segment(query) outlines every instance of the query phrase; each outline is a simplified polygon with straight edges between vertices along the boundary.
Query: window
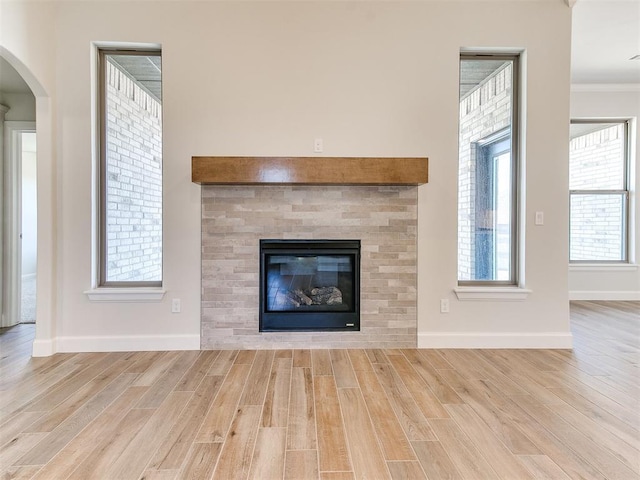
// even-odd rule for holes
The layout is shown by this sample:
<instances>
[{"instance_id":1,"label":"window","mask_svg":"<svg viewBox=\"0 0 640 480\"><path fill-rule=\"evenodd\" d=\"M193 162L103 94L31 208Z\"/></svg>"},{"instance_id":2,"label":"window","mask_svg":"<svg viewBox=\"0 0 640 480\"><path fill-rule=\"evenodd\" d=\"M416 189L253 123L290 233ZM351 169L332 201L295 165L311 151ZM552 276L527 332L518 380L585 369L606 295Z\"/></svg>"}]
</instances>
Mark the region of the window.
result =
<instances>
[{"instance_id":1,"label":"window","mask_svg":"<svg viewBox=\"0 0 640 480\"><path fill-rule=\"evenodd\" d=\"M162 114L161 53L156 50L134 51L100 49L98 53L99 71L100 184L99 209L99 285L116 287L139 286L162 286Z\"/></svg>"},{"instance_id":2,"label":"window","mask_svg":"<svg viewBox=\"0 0 640 480\"><path fill-rule=\"evenodd\" d=\"M516 285L518 281L517 257L518 208L518 151L517 144L518 55L469 55L463 54L460 61L459 173L458 184L458 281L460 285Z\"/></svg>"},{"instance_id":3,"label":"window","mask_svg":"<svg viewBox=\"0 0 640 480\"><path fill-rule=\"evenodd\" d=\"M628 262L628 240L629 183L628 139L629 121L595 121L575 120L571 122L570 157L570 262Z\"/></svg>"}]
</instances>

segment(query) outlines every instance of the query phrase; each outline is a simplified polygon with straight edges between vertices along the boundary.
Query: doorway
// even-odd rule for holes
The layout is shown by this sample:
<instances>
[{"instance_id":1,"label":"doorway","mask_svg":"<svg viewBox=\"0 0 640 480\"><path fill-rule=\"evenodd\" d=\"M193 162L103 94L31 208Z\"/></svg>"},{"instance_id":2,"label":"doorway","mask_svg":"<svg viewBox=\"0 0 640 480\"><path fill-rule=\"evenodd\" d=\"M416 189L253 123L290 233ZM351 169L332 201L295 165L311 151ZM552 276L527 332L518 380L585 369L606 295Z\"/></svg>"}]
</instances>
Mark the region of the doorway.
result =
<instances>
[{"instance_id":1,"label":"doorway","mask_svg":"<svg viewBox=\"0 0 640 480\"><path fill-rule=\"evenodd\" d=\"M36 152L36 133L24 131L21 134L21 235L21 288L20 315L21 323L36 323L36 282L37 260L37 213Z\"/></svg>"},{"instance_id":2,"label":"doorway","mask_svg":"<svg viewBox=\"0 0 640 480\"><path fill-rule=\"evenodd\" d=\"M5 221L3 262L5 291L2 326L6 327L21 323L36 323L37 224L36 137L35 122L6 121L4 125L5 140L4 191L4 213Z\"/></svg>"}]
</instances>

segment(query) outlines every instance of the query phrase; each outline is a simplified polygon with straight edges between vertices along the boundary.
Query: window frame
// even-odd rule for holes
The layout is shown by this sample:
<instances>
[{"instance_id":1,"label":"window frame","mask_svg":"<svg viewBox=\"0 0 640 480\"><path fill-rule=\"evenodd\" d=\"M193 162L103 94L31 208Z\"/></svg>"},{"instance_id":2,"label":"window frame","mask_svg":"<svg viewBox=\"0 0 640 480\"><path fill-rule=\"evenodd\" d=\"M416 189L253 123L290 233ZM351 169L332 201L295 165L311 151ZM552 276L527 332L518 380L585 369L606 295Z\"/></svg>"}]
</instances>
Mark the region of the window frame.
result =
<instances>
[{"instance_id":1,"label":"window frame","mask_svg":"<svg viewBox=\"0 0 640 480\"><path fill-rule=\"evenodd\" d=\"M485 60L489 61L502 60L512 62L512 82L510 135L511 171L511 231L510 278L506 280L462 280L457 277L457 286L462 287L488 287L492 288L521 287L522 283L520 263L521 259L521 232L522 160L521 131L520 104L522 100L521 81L521 74L522 56L521 52L503 52L461 51L459 57L459 62L466 60ZM477 155L481 148L495 142L499 142L504 136L505 127L472 143L472 150ZM460 122L458 128L458 142L460 142ZM459 74L458 88L462 80ZM459 95L458 102L462 100ZM457 150L460 151L460 144Z\"/></svg>"},{"instance_id":2,"label":"window frame","mask_svg":"<svg viewBox=\"0 0 640 480\"><path fill-rule=\"evenodd\" d=\"M97 47L97 123L98 158L97 233L97 288L126 289L156 287L162 287L164 279L164 220L162 224L162 236L161 279L157 281L107 281L107 272L108 250L107 243L107 162L107 88L106 57L110 55L155 56L162 58L162 48L133 48L120 47ZM164 207L164 197L162 193L162 202Z\"/></svg>"},{"instance_id":3,"label":"window frame","mask_svg":"<svg viewBox=\"0 0 640 480\"><path fill-rule=\"evenodd\" d=\"M631 128L631 120L627 118L578 118L570 120L570 124L619 124L623 125L624 138L623 143L623 170L622 189L569 189L569 265L584 265L588 264L599 265L622 265L630 263L630 195L631 187L630 183L631 165L630 159L631 145L631 140L630 136ZM621 238L622 244L621 246L622 260L598 260L594 259L576 260L571 260L571 225L572 221L571 210L571 200L573 195L620 195L623 199L623 211L621 221L622 221L623 231ZM569 173L569 183L571 182L570 171Z\"/></svg>"}]
</instances>

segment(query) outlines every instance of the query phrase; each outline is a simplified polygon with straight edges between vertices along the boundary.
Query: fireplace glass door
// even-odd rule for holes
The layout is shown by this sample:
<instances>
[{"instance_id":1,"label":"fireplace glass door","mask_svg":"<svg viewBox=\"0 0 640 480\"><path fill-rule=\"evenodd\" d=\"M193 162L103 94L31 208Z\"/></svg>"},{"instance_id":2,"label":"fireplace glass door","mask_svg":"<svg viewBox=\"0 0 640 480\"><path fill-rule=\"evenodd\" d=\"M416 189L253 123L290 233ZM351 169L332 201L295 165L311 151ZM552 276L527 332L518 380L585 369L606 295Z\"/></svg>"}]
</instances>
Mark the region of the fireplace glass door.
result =
<instances>
[{"instance_id":1,"label":"fireplace glass door","mask_svg":"<svg viewBox=\"0 0 640 480\"><path fill-rule=\"evenodd\" d=\"M359 330L359 241L305 241L261 240L261 331L284 330Z\"/></svg>"}]
</instances>

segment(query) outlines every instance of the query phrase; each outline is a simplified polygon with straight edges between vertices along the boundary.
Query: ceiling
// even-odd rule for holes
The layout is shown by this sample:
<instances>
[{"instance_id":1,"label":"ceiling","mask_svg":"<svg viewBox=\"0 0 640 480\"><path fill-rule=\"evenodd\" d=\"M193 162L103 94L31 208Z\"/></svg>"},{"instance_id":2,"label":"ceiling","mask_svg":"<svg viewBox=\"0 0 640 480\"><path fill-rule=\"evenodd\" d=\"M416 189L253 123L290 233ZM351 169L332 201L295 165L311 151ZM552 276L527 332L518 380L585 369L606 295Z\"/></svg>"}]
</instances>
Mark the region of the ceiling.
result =
<instances>
[{"instance_id":1,"label":"ceiling","mask_svg":"<svg viewBox=\"0 0 640 480\"><path fill-rule=\"evenodd\" d=\"M130 77L144 90L161 103L162 96L161 85L161 57L158 55L123 55L111 54L107 56L111 63Z\"/></svg>"},{"instance_id":2,"label":"ceiling","mask_svg":"<svg viewBox=\"0 0 640 480\"><path fill-rule=\"evenodd\" d=\"M572 51L572 84L640 84L640 59L630 60L633 56L640 55L640 0L578 0L573 8Z\"/></svg>"},{"instance_id":3,"label":"ceiling","mask_svg":"<svg viewBox=\"0 0 640 480\"><path fill-rule=\"evenodd\" d=\"M640 0L578 0L573 8L572 51L572 84L633 84L640 85L640 60L630 60L632 56L640 55ZM0 58L0 91L6 93L25 93L30 91L27 85L17 73L4 59ZM156 96L161 97L160 91L149 83L146 88Z\"/></svg>"}]
</instances>

